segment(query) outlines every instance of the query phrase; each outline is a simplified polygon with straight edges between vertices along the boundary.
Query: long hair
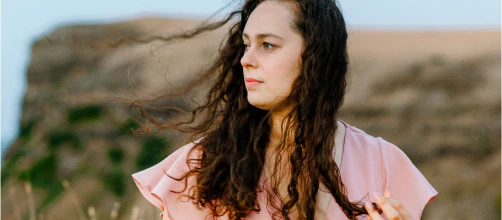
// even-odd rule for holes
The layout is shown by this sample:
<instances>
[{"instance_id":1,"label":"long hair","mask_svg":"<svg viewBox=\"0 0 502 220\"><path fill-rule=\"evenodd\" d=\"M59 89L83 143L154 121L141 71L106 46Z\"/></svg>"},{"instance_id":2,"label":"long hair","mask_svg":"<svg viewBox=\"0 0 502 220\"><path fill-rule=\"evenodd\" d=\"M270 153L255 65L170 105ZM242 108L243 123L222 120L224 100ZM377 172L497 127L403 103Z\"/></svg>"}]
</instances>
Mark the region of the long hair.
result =
<instances>
[{"instance_id":1,"label":"long hair","mask_svg":"<svg viewBox=\"0 0 502 220\"><path fill-rule=\"evenodd\" d=\"M285 131L276 153L289 160L287 197L282 198L279 205L273 199L279 192L278 186L281 176L281 156L275 162L273 180L271 186L272 191L267 198L274 211L273 218L290 219L289 214L295 206L300 219L314 219L318 192L321 184L328 190L348 218L354 219L357 215L368 214L360 203L350 203L341 176L340 171L333 158L337 113L343 102L347 83L348 62L347 47L347 32L341 11L333 0L282 0L292 11L295 17L291 25L303 38L300 73L292 85L291 93L284 102L293 103L291 110L285 119ZM223 21L198 28L194 32L179 35L178 38L190 38L202 32L219 28L238 16L238 21L230 27L226 41L220 48L218 57L206 74L218 72L214 84L207 95L204 103L193 110L189 120L170 124L160 123L154 119L150 119L162 129L174 127L189 126L180 130L204 137L190 151L200 151L200 157L188 159L186 164L198 164L190 167L190 171L180 178L171 177L181 182L191 176L195 177L197 183L190 187L188 196L196 206L210 208L214 216L222 216L226 214L232 219L241 219L253 211L266 210L266 207L259 207L257 201L258 184L264 168L266 154L271 132L270 111L262 110L253 106L248 102L240 60L244 53L242 34L248 18L252 12L263 0L246 0L240 10L234 11ZM286 143L288 134L294 134L294 143Z\"/></svg>"}]
</instances>

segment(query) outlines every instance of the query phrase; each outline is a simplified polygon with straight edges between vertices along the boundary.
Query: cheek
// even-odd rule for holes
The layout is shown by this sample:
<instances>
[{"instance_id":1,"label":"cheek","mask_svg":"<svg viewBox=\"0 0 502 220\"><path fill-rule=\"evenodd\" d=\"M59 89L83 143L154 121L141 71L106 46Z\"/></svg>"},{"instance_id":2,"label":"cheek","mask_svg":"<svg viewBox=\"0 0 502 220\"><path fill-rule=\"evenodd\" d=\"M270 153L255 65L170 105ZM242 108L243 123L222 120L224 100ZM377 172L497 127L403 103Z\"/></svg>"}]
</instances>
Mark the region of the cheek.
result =
<instances>
[{"instance_id":1,"label":"cheek","mask_svg":"<svg viewBox=\"0 0 502 220\"><path fill-rule=\"evenodd\" d=\"M274 62L270 63L269 68L266 72L267 72L267 76L265 79L267 83L267 87L271 90L275 91L281 95L285 96L289 95L291 88L292 84L299 74L300 68L299 70L298 59L285 59L280 62Z\"/></svg>"},{"instance_id":2,"label":"cheek","mask_svg":"<svg viewBox=\"0 0 502 220\"><path fill-rule=\"evenodd\" d=\"M291 86L294 80L295 80L299 73L298 61L294 62L290 60L282 60L284 62L277 62L281 60L276 59L266 59L271 62L261 63L263 78L265 82L263 87L248 92L248 101L254 106L264 110L269 110L273 106L277 104L281 101L285 99L285 97L289 96L291 92Z\"/></svg>"}]
</instances>

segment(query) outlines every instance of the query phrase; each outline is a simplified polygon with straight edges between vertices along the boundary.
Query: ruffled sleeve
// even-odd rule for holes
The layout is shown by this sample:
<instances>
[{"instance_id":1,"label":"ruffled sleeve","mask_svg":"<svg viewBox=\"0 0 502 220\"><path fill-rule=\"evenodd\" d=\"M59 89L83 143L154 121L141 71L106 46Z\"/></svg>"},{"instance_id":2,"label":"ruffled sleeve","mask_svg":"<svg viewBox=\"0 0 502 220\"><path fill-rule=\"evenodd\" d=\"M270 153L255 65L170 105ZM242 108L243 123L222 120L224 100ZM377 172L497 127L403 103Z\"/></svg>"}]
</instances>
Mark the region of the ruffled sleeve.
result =
<instances>
[{"instance_id":1,"label":"ruffled sleeve","mask_svg":"<svg viewBox=\"0 0 502 220\"><path fill-rule=\"evenodd\" d=\"M172 179L166 175L167 173L172 174L181 174L182 169L180 165L184 164L186 160L186 157L189 151L195 144L192 142L180 148L171 154L166 158L157 164L151 167L133 174L132 177L135 183L143 196L151 203L157 207L162 211L161 216L166 212L166 200L165 196L168 190L172 188Z\"/></svg>"},{"instance_id":2,"label":"ruffled sleeve","mask_svg":"<svg viewBox=\"0 0 502 220\"><path fill-rule=\"evenodd\" d=\"M435 198L438 193L431 185L423 175L414 165L401 149L379 137L378 139L381 147L384 184L385 188L391 192L393 198L401 202L412 215L416 219L420 219L425 205L429 203Z\"/></svg>"}]
</instances>

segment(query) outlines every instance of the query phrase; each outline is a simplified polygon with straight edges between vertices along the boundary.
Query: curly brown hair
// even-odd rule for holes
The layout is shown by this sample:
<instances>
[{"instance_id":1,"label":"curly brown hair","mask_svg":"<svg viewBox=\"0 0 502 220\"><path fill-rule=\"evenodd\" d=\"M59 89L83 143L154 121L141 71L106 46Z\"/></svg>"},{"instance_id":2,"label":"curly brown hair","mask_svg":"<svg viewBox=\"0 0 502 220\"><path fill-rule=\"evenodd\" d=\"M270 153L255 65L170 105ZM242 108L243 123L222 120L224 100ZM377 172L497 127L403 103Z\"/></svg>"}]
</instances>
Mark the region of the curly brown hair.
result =
<instances>
[{"instance_id":1,"label":"curly brown hair","mask_svg":"<svg viewBox=\"0 0 502 220\"><path fill-rule=\"evenodd\" d=\"M328 190L348 218L352 219L367 212L360 203L350 203L339 169L333 158L335 132L337 128L337 113L343 102L346 89L348 68L347 39L348 35L343 16L336 2L332 0L279 0L288 4L294 15L293 28L304 38L300 73L292 85L291 94L277 108L291 104L292 109L284 120L286 125L284 134L277 149L278 155L285 155L289 158L290 178L287 188L288 196L278 205L274 202L274 197L279 191L278 187L281 158L277 156L271 188L273 192L268 194L268 199L274 210L273 217L289 219L289 213L296 207L299 219L314 219L317 195L321 184ZM149 119L162 129L175 128L189 133L193 136L204 136L191 150L200 151L200 158L187 159L187 164L198 164L190 167L190 171L180 178L170 177L180 181L186 180L190 175L196 177L196 184L191 187L188 196L196 206L210 208L214 216L228 215L230 219L241 219L251 212L260 210L257 201L258 184L264 168L266 152L270 141L271 121L271 111L263 110L249 104L243 77L243 69L240 60L244 53L242 34L248 18L252 12L263 0L246 0L241 9L233 12L223 21L200 27L191 33L186 33L163 40L178 38L190 38L202 32L219 28L238 16L239 20L230 28L226 42L220 49L218 58L207 71L206 76L217 71L217 77L204 102L193 111L190 120L174 123L160 123L153 118ZM294 134L294 143L286 143L287 134ZM200 117L201 121L194 123Z\"/></svg>"}]
</instances>

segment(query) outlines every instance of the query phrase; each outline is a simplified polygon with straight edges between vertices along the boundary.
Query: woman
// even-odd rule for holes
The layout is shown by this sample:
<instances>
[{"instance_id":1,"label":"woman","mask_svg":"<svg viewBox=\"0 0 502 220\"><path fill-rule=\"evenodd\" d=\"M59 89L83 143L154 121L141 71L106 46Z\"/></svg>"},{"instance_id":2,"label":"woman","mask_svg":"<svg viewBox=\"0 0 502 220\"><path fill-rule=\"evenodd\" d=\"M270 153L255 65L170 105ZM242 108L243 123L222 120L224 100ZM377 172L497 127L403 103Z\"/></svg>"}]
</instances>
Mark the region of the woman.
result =
<instances>
[{"instance_id":1,"label":"woman","mask_svg":"<svg viewBox=\"0 0 502 220\"><path fill-rule=\"evenodd\" d=\"M204 104L194 111L191 121L177 125L192 123L203 111L205 116L200 124L190 127L193 136L200 135L204 137L182 147L158 164L133 175L135 182L145 197L162 210L163 219L346 219L367 218L374 219L419 219L426 204L434 199L437 193L401 150L383 139L373 137L337 118L337 113L343 102L346 86L348 63L346 47L347 33L343 16L333 0L285 0L281 1L247 0L240 11L232 13L226 21L207 29L212 29L223 25L235 14L240 14L240 20L231 29L225 46L221 48L219 58L210 70L218 70L219 75Z\"/></svg>"}]
</instances>

